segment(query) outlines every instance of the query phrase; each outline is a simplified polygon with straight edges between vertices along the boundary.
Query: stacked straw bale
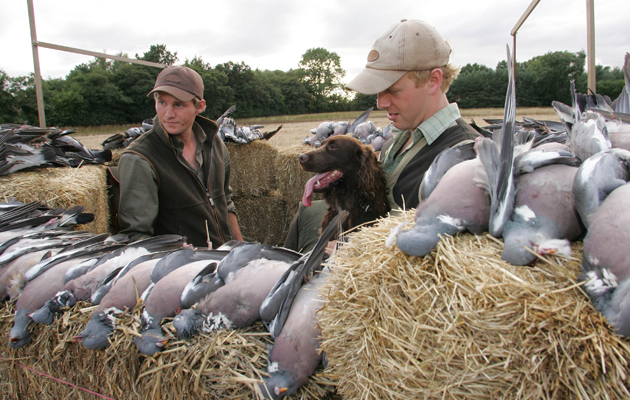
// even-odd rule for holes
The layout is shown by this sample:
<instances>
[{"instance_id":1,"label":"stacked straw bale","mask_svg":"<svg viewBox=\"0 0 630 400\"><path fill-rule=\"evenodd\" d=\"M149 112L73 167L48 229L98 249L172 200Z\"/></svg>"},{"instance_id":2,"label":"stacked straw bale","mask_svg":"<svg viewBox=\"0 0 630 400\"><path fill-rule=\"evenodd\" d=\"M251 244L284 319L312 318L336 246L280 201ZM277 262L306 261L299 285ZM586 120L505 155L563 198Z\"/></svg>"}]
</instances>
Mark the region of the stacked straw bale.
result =
<instances>
[{"instance_id":1,"label":"stacked straw bale","mask_svg":"<svg viewBox=\"0 0 630 400\"><path fill-rule=\"evenodd\" d=\"M99 351L88 350L71 339L84 329L95 307L87 307L87 303L81 302L49 326L36 324L33 333L33 342L17 350L10 349L5 341L0 344L0 390L12 399L31 398L56 400L64 398L91 399L96 398L77 386L117 400L132 399L251 399L262 398L258 384L266 374L267 348L273 342L260 322L249 329L226 330L199 335L188 341L176 340L171 322L164 323L163 328L172 339L164 351L150 357L139 354L134 343L140 327L140 309L126 313L117 319L117 327L111 339L112 347ZM291 398L304 400L309 399L334 398L334 382L320 369L315 376ZM0 310L0 327L6 338L13 323L13 301ZM60 379L75 386L69 385L52 378Z\"/></svg>"},{"instance_id":2,"label":"stacked straw bale","mask_svg":"<svg viewBox=\"0 0 630 400\"><path fill-rule=\"evenodd\" d=\"M259 242L264 244L281 245L284 243L289 224L292 217L287 211L287 207L286 203L280 196L279 191L271 190L266 195L257 197L249 196L234 197L234 202L238 212L238 221L245 240Z\"/></svg>"},{"instance_id":3,"label":"stacked straw bale","mask_svg":"<svg viewBox=\"0 0 630 400\"><path fill-rule=\"evenodd\" d=\"M43 201L51 208L62 207L68 209L77 205L83 205L86 213L93 213L95 217L94 221L88 224L79 226L76 228L96 233L103 233L110 232L110 212L108 198L105 167L98 165L86 165L79 168L40 168L28 171L21 171L5 176L0 177L0 201L5 201L14 198L25 203L35 201Z\"/></svg>"},{"instance_id":4,"label":"stacked straw bale","mask_svg":"<svg viewBox=\"0 0 630 400\"><path fill-rule=\"evenodd\" d=\"M322 349L326 354L330 372L338 382L338 393L348 399L484 399L499 398L522 399L613 399L630 398L628 386L630 347L627 341L614 333L594 308L576 280L581 258L581 244L575 245L571 259L556 257L538 261L535 266L516 267L501 260L502 242L487 236L464 235L444 238L430 255L423 258L405 256L395 247L390 250L383 245L391 229L401 221L414 219L412 211L399 217L382 220L375 226L355 233L336 255L330 280L324 290L326 297L320 316L323 340Z\"/></svg>"},{"instance_id":5,"label":"stacked straw bale","mask_svg":"<svg viewBox=\"0 0 630 400\"><path fill-rule=\"evenodd\" d=\"M239 224L245 240L275 245L280 245L284 243L290 222L297 211L304 189L304 185L313 174L302 170L299 164L298 155L313 149L311 147L301 144L279 150L265 141L254 141L247 144L235 144L231 143L227 145L231 160L233 199L237 208Z\"/></svg>"},{"instance_id":6,"label":"stacked straw bale","mask_svg":"<svg viewBox=\"0 0 630 400\"><path fill-rule=\"evenodd\" d=\"M247 144L228 143L226 146L230 155L231 167L231 184L234 196L262 196L270 190L276 189L276 178L274 168L274 163L278 153L278 150L265 141L257 140Z\"/></svg>"},{"instance_id":7,"label":"stacked straw bale","mask_svg":"<svg viewBox=\"0 0 630 400\"><path fill-rule=\"evenodd\" d=\"M275 161L278 155L278 150L265 141L258 140L247 144L228 143L226 147L230 155L231 165L231 186L233 190L233 198L238 214L239 226L245 240L267 244L280 245L284 242L288 228L286 204L276 189L277 185L275 166Z\"/></svg>"}]
</instances>

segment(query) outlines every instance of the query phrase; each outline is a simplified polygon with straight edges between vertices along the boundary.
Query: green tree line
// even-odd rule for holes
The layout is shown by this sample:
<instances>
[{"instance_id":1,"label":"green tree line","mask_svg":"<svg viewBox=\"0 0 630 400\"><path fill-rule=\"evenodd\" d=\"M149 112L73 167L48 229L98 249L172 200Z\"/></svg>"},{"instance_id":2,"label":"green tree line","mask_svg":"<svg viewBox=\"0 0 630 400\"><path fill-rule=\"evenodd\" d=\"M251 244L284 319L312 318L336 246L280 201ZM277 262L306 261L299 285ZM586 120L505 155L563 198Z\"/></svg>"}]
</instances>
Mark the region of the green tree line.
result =
<instances>
[{"instance_id":1,"label":"green tree line","mask_svg":"<svg viewBox=\"0 0 630 400\"><path fill-rule=\"evenodd\" d=\"M345 75L339 55L322 48L307 49L296 68L288 71L254 70L245 63L229 62L213 66L198 57L182 62L200 73L204 81L207 106L204 116L215 119L232 105L237 104L234 118L247 118L356 110L361 111L376 105L376 95L363 95L345 91L342 80ZM116 124L135 124L155 115L153 101L145 96L152 88L160 69L141 65L97 58L76 67L64 78L47 79L42 82L48 126L90 126ZM575 79L578 92L586 93L585 52L572 53L567 51L548 53L517 64L517 106L549 106L554 99L570 104L569 81ZM461 108L503 107L508 78L506 61L500 61L494 70L478 63L465 65L448 93L449 101L457 101ZM39 125L33 75L11 78L0 68L0 123L24 123ZM625 84L621 68L612 68L597 65L597 92L615 99ZM136 54L138 59L172 65L178 64L177 53L167 50L165 45L154 45L141 56Z\"/></svg>"}]
</instances>

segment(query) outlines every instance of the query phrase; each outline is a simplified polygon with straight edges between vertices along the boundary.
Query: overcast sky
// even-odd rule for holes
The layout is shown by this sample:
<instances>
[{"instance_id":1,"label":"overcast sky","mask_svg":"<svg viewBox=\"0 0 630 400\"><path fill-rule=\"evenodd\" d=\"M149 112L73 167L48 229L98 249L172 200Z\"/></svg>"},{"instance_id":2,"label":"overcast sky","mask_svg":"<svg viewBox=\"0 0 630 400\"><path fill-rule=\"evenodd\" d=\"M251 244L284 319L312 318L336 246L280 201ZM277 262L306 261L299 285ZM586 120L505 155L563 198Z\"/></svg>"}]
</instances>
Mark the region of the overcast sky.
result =
<instances>
[{"instance_id":1,"label":"overcast sky","mask_svg":"<svg viewBox=\"0 0 630 400\"><path fill-rule=\"evenodd\" d=\"M505 44L512 46L511 31L532 0L450 0L433 2L413 0L401 0L388 2L369 0L292 0L154 1L112 0L95 2L83 0L33 0L38 41L111 54L124 53L131 57L144 54L152 44L165 44L168 51L177 52L179 63L197 56L213 66L229 61L244 62L253 69L287 70L297 68L302 55L310 48L322 47L338 54L347 73L345 82L349 81L364 67L368 53L374 41L389 26L403 19L420 19L431 23L453 47L451 62L459 67L471 62L495 68L498 62L505 59ZM524 61L551 51L566 51L575 52L587 49L586 0L541 0L517 34L517 61ZM21 76L33 72L33 62L27 4L27 0L0 0L0 68L10 76ZM630 0L596 0L595 9L596 64L621 68L626 52L630 51ZM44 78L64 77L77 65L90 61L92 57L40 48L40 68Z\"/></svg>"}]
</instances>

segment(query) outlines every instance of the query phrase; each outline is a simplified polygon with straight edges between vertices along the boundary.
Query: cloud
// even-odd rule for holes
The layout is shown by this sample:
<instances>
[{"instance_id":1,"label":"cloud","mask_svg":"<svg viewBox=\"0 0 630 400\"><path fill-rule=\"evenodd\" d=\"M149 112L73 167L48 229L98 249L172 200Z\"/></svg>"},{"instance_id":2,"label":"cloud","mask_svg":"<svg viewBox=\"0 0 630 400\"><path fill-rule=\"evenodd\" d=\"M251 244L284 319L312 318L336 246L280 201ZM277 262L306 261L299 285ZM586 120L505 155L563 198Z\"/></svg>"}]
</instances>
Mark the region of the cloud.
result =
<instances>
[{"instance_id":1,"label":"cloud","mask_svg":"<svg viewBox=\"0 0 630 400\"><path fill-rule=\"evenodd\" d=\"M306 0L299 2L288 0L234 0L227 2L194 1L174 3L170 1L154 0L150 3L118 0L96 3L74 0L34 1L38 40L112 54L123 52L132 57L145 52L154 44L165 44L168 50L177 52L181 63L196 56L213 65L229 61L244 62L254 69L286 70L297 67L302 55L310 48L321 47L339 54L348 81L364 67L366 56L374 41L391 25L404 18L425 20L435 26L445 39L449 40L453 49L451 61L459 66L475 62L492 67L505 58L505 44L512 46L511 30L532 0L486 0L478 3L461 0L431 3L414 0L401 0L387 4L374 0ZM586 49L586 8L584 3L567 0L556 0L552 2L540 2L517 35L517 60L524 61L551 51L578 51ZM10 76L26 75L33 70L33 65L26 2L1 1L0 12L4 17L0 29L0 51L3 55L0 65ZM626 0L598 0L595 5L596 31L596 59L599 64L620 67L630 39L626 20L630 12L630 3ZM41 67L44 77L64 77L77 65L90 61L89 57L40 48Z\"/></svg>"}]
</instances>

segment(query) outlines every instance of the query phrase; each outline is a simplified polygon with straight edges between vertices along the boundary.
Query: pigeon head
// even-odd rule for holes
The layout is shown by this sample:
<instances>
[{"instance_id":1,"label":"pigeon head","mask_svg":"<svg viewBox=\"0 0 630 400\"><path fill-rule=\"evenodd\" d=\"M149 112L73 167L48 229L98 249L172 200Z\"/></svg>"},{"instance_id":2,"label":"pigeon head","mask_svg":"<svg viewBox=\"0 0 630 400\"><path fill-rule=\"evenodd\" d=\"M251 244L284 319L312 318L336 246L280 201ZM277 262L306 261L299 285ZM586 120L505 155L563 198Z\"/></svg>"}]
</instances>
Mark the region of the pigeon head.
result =
<instances>
[{"instance_id":1,"label":"pigeon head","mask_svg":"<svg viewBox=\"0 0 630 400\"><path fill-rule=\"evenodd\" d=\"M42 308L28 315L34 322L42 324L49 325L54 321L55 315L51 310L49 306L50 299Z\"/></svg>"},{"instance_id":2,"label":"pigeon head","mask_svg":"<svg viewBox=\"0 0 630 400\"><path fill-rule=\"evenodd\" d=\"M8 343L10 347L14 349L18 349L29 343L31 340L31 333L29 327L32 323L31 318L27 314L24 309L17 311L14 320L14 325L10 331Z\"/></svg>"},{"instance_id":3,"label":"pigeon head","mask_svg":"<svg viewBox=\"0 0 630 400\"><path fill-rule=\"evenodd\" d=\"M63 314L64 311L76 304L76 298L68 291L64 291L57 293L54 298L48 300L42 308L28 315L34 322L49 325L53 322L56 316Z\"/></svg>"},{"instance_id":4,"label":"pigeon head","mask_svg":"<svg viewBox=\"0 0 630 400\"><path fill-rule=\"evenodd\" d=\"M299 387L295 381L288 372L284 371L282 372L278 371L273 373L268 377L264 379L264 382L260 384L260 388L263 394L263 398L276 400L286 396L288 396L296 392Z\"/></svg>"},{"instance_id":5,"label":"pigeon head","mask_svg":"<svg viewBox=\"0 0 630 400\"><path fill-rule=\"evenodd\" d=\"M74 339L82 342L84 347L95 350L106 348L111 344L108 339L109 334L113 332L115 326L112 317L100 311L99 313L94 315L90 321L86 325L85 329L77 335Z\"/></svg>"},{"instance_id":6,"label":"pigeon head","mask_svg":"<svg viewBox=\"0 0 630 400\"><path fill-rule=\"evenodd\" d=\"M422 257L430 253L439 241L439 234L447 234L452 236L465 230L466 226L465 222L459 219L450 217L447 215L441 215L434 219L418 219L414 228L400 232L396 239L396 242L401 251L409 255Z\"/></svg>"},{"instance_id":7,"label":"pigeon head","mask_svg":"<svg viewBox=\"0 0 630 400\"><path fill-rule=\"evenodd\" d=\"M163 349L166 345L168 343L168 339L164 337L160 327L149 329L143 332L141 336L135 339L135 343L140 353L150 356L152 356Z\"/></svg>"},{"instance_id":8,"label":"pigeon head","mask_svg":"<svg viewBox=\"0 0 630 400\"><path fill-rule=\"evenodd\" d=\"M200 331L206 318L196 309L185 309L173 318L173 326L175 327L177 334L180 339L190 339Z\"/></svg>"},{"instance_id":9,"label":"pigeon head","mask_svg":"<svg viewBox=\"0 0 630 400\"><path fill-rule=\"evenodd\" d=\"M504 241L504 248L502 254L502 259L514 265L522 266L523 265L528 265L536 259L534 252L534 247L538 241L536 227L534 224L534 217L530 220L525 219L519 212L519 207L513 215L511 220L507 222L503 233Z\"/></svg>"}]
</instances>

